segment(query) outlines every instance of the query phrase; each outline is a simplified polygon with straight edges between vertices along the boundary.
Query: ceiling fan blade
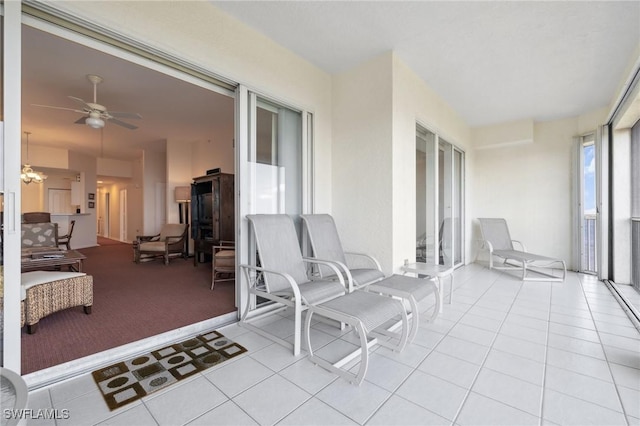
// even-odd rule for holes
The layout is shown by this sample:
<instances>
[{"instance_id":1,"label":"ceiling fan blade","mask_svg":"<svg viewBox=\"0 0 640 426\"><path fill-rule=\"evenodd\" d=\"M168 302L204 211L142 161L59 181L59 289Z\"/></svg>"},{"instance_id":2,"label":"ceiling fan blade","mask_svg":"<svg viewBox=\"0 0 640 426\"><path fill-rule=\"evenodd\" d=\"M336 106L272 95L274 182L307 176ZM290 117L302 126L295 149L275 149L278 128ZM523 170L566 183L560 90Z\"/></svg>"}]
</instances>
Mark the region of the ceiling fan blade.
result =
<instances>
[{"instance_id":1,"label":"ceiling fan blade","mask_svg":"<svg viewBox=\"0 0 640 426\"><path fill-rule=\"evenodd\" d=\"M109 111L108 114L113 117L117 118L138 119L142 119L141 115L137 113L123 112L113 112Z\"/></svg>"},{"instance_id":2,"label":"ceiling fan blade","mask_svg":"<svg viewBox=\"0 0 640 426\"><path fill-rule=\"evenodd\" d=\"M108 121L121 126L129 129L134 130L138 128L137 126L133 125L117 119L115 118L110 118Z\"/></svg>"},{"instance_id":3,"label":"ceiling fan blade","mask_svg":"<svg viewBox=\"0 0 640 426\"><path fill-rule=\"evenodd\" d=\"M61 107L46 105L35 104L31 104L31 106L42 107L46 108L63 110L72 111L78 113L86 114L86 111L74 109L72 108Z\"/></svg>"},{"instance_id":4,"label":"ceiling fan blade","mask_svg":"<svg viewBox=\"0 0 640 426\"><path fill-rule=\"evenodd\" d=\"M90 107L85 101L80 98L75 97L71 96L68 96L68 98L80 104L84 107L90 109L92 108Z\"/></svg>"},{"instance_id":5,"label":"ceiling fan blade","mask_svg":"<svg viewBox=\"0 0 640 426\"><path fill-rule=\"evenodd\" d=\"M80 118L73 123L77 124L84 124L82 125L86 124L86 117L82 117Z\"/></svg>"}]
</instances>

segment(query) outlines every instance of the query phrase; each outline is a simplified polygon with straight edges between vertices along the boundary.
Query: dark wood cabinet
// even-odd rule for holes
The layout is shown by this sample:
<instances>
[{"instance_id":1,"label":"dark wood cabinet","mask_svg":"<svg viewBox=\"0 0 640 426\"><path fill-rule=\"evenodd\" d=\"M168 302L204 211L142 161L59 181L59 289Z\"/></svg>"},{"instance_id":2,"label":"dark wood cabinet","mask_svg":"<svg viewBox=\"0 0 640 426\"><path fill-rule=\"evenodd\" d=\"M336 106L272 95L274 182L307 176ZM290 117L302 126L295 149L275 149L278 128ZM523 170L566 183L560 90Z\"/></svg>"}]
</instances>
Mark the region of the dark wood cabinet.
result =
<instances>
[{"instance_id":1,"label":"dark wood cabinet","mask_svg":"<svg viewBox=\"0 0 640 426\"><path fill-rule=\"evenodd\" d=\"M220 245L220 241L235 241L234 178L233 174L218 173L194 178L191 187L191 229L195 252L194 264L208 260L212 254L213 246Z\"/></svg>"}]
</instances>

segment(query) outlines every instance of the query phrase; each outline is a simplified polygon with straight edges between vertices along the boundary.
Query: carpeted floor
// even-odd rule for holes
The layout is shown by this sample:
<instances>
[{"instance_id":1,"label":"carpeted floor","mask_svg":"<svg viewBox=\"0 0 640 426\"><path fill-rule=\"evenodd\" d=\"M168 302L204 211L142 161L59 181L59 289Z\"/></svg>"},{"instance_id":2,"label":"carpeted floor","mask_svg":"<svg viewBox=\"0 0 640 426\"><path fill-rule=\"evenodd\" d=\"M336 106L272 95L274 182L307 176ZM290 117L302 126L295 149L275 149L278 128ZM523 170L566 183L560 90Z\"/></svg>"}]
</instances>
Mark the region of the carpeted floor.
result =
<instances>
[{"instance_id":1,"label":"carpeted floor","mask_svg":"<svg viewBox=\"0 0 640 426\"><path fill-rule=\"evenodd\" d=\"M82 271L94 276L94 303L91 315L85 315L81 306L52 314L40 320L37 332L32 335L26 334L26 326L22 331L22 373L26 374L191 324L235 311L234 302L235 284L231 281L217 283L214 291L210 291L211 273L211 263L203 263L193 267L193 259L174 258L166 267L161 260L134 264L131 244L117 243L79 250L87 256Z\"/></svg>"}]
</instances>

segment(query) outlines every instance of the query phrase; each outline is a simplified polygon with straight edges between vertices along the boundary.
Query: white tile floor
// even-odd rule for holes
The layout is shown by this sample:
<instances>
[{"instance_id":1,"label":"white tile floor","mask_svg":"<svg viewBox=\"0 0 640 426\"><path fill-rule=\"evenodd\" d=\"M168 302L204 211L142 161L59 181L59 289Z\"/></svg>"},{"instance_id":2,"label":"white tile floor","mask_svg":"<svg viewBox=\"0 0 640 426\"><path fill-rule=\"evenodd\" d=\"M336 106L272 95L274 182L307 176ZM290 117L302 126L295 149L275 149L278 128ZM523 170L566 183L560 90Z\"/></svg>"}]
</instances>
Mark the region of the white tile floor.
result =
<instances>
[{"instance_id":1,"label":"white tile floor","mask_svg":"<svg viewBox=\"0 0 640 426\"><path fill-rule=\"evenodd\" d=\"M422 324L416 341L399 354L380 347L373 353L365 383L355 386L310 363L305 356L295 357L285 348L235 325L220 331L247 347L248 353L115 411L109 411L89 374L30 394L29 409L52 408L69 410L70 419L57 421L57 425L185 425L356 425L482 425L585 425L640 425L640 336L604 285L592 277L570 273L564 283L522 282L508 274L490 271L477 264L456 270L453 305L445 305L444 313L432 324ZM351 347L352 335L318 322L314 327L313 343L326 357ZM291 319L284 317L273 326L280 332L292 331ZM38 420L28 424L55 424L51 421ZM430 309L430 302L424 302L423 309Z\"/></svg>"}]
</instances>

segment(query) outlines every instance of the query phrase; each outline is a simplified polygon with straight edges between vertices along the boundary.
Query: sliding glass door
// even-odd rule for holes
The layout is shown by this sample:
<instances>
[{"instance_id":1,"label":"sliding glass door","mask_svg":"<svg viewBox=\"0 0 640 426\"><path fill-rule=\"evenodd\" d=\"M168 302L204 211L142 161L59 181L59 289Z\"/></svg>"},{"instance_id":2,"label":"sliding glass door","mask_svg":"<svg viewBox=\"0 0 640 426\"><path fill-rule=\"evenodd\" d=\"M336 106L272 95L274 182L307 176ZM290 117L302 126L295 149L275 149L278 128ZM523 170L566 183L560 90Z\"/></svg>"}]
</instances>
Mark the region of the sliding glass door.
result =
<instances>
[{"instance_id":1,"label":"sliding glass door","mask_svg":"<svg viewBox=\"0 0 640 426\"><path fill-rule=\"evenodd\" d=\"M597 257L597 251L598 245L596 228L597 220L596 198L597 194L596 179L596 157L595 134L590 134L581 138L580 151L580 198L581 230L580 234L581 240L581 264L580 271L590 273L597 274L598 270Z\"/></svg>"},{"instance_id":2,"label":"sliding glass door","mask_svg":"<svg viewBox=\"0 0 640 426\"><path fill-rule=\"evenodd\" d=\"M9 1L2 4L2 104L0 128L0 191L2 195L2 266L0 271L5 284L12 284L20 282L20 200L21 190L19 176L20 172L21 108L21 2ZM0 311L0 315L3 315L1 331L2 345L2 366L19 373L21 365L20 324L20 287L16 285L5 285L1 287L4 305Z\"/></svg>"},{"instance_id":3,"label":"sliding glass door","mask_svg":"<svg viewBox=\"0 0 640 426\"><path fill-rule=\"evenodd\" d=\"M438 192L437 184L438 180L435 172L438 168L436 142L436 135L418 126L416 138L416 261L428 263L438 263L438 217L438 213L436 200Z\"/></svg>"},{"instance_id":4,"label":"sliding glass door","mask_svg":"<svg viewBox=\"0 0 640 426\"><path fill-rule=\"evenodd\" d=\"M416 132L416 261L454 266L464 263L464 234L463 230L464 216L464 153L453 145L418 124Z\"/></svg>"},{"instance_id":5,"label":"sliding glass door","mask_svg":"<svg viewBox=\"0 0 640 426\"><path fill-rule=\"evenodd\" d=\"M300 214L310 211L310 185L311 168L310 164L312 117L310 113L294 109L250 92L241 87L238 99L241 106L246 101L247 113L239 112L239 139L246 137L248 144L240 144L238 153L239 157L240 195L239 221L241 225L240 248L241 263L257 264L255 244L246 219L247 214L288 214L294 219L299 235L301 231ZM245 306L247 295L240 290L241 307ZM240 289L246 288L243 284Z\"/></svg>"}]
</instances>

